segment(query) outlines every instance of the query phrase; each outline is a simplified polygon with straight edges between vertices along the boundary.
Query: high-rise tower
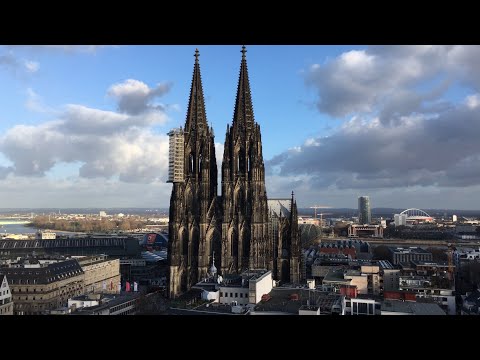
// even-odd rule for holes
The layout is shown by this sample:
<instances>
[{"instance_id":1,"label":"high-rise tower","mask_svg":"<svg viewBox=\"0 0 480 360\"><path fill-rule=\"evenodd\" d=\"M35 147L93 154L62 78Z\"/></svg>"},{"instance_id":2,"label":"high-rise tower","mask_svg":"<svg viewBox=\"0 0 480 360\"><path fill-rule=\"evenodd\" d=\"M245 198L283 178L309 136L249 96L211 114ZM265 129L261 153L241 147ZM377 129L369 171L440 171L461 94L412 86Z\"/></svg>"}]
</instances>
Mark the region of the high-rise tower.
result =
<instances>
[{"instance_id":1,"label":"high-rise tower","mask_svg":"<svg viewBox=\"0 0 480 360\"><path fill-rule=\"evenodd\" d=\"M216 164L213 129L209 128L206 116L199 61L198 48L195 53L195 62L187 115L182 139L179 135L178 130L171 133L172 141L176 146L170 147L171 157L174 162L173 167L183 166L183 171L177 171L170 179L173 183L173 187L170 201L169 228L168 261L170 268L168 283L170 297L174 297L187 290L198 281L199 277L206 276L209 268L214 250L220 251L220 245L219 220L217 214L217 168ZM183 146L183 151L179 151L178 146Z\"/></svg>"},{"instance_id":2,"label":"high-rise tower","mask_svg":"<svg viewBox=\"0 0 480 360\"><path fill-rule=\"evenodd\" d=\"M237 273L249 268L266 268L271 269L273 265L273 255L272 246L268 232L268 212L264 165L261 139L260 126L255 122L247 67L245 46L243 46L241 64L232 126L227 125L222 168L222 201L223 207L221 267L222 274Z\"/></svg>"},{"instance_id":3,"label":"high-rise tower","mask_svg":"<svg viewBox=\"0 0 480 360\"><path fill-rule=\"evenodd\" d=\"M371 215L370 200L368 196L362 196L358 198L359 223L360 224L370 224L371 220Z\"/></svg>"}]
</instances>

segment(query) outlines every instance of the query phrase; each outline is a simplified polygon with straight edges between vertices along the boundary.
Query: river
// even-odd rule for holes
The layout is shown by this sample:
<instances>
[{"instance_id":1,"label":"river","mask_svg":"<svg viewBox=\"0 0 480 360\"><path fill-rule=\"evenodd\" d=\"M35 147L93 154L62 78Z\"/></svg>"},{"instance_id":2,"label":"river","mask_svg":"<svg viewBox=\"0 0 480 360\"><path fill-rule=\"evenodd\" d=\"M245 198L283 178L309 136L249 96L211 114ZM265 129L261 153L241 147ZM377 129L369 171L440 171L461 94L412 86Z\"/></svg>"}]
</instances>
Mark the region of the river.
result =
<instances>
[{"instance_id":1,"label":"river","mask_svg":"<svg viewBox=\"0 0 480 360\"><path fill-rule=\"evenodd\" d=\"M34 233L36 232L36 228L28 227L22 224L8 224L0 227L0 231L3 233L14 234L25 234Z\"/></svg>"},{"instance_id":2,"label":"river","mask_svg":"<svg viewBox=\"0 0 480 360\"><path fill-rule=\"evenodd\" d=\"M4 225L0 226L0 233L15 234L31 234L36 233L37 229L33 227L28 227L23 224L6 224L8 225ZM71 236L75 234L85 234L81 232L60 231L50 230L56 233L58 235L66 235Z\"/></svg>"}]
</instances>

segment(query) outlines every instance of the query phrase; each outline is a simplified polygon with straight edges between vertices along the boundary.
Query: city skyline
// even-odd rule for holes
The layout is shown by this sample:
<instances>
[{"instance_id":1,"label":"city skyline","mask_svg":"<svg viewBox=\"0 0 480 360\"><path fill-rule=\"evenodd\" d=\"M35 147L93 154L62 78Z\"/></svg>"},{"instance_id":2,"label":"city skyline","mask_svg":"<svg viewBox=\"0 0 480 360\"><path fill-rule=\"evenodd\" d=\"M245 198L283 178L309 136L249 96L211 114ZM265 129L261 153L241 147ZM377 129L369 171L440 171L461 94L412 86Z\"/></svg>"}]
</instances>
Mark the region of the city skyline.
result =
<instances>
[{"instance_id":1,"label":"city skyline","mask_svg":"<svg viewBox=\"0 0 480 360\"><path fill-rule=\"evenodd\" d=\"M320 203L334 207L354 208L358 196L369 195L377 207L398 207L478 209L474 194L480 190L480 146L476 140L480 131L479 106L480 67L475 60L480 53L478 46L374 46L247 46L255 116L262 129L268 198L283 197L294 189L300 208ZM217 162L222 161L224 128L232 122L238 59L241 46L50 46L0 46L0 73L2 92L0 103L0 186L3 207L167 207L172 184L167 184L168 148L167 132L185 122L194 49L199 47L207 116L215 132Z\"/></svg>"}]
</instances>

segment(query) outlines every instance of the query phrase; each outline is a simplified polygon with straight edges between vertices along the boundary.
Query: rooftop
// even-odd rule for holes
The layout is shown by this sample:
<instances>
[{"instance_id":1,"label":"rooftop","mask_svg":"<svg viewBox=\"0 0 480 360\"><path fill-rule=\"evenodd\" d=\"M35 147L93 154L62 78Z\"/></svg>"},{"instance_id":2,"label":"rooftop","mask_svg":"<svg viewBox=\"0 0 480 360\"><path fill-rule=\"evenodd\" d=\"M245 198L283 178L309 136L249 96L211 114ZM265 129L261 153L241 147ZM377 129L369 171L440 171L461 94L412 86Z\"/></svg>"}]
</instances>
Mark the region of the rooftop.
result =
<instances>
[{"instance_id":1,"label":"rooftop","mask_svg":"<svg viewBox=\"0 0 480 360\"><path fill-rule=\"evenodd\" d=\"M48 284L53 282L62 280L83 274L83 271L76 259L62 261L48 264L47 266L31 268L32 267L18 267L0 268L0 272L8 276L10 284Z\"/></svg>"},{"instance_id":2,"label":"rooftop","mask_svg":"<svg viewBox=\"0 0 480 360\"><path fill-rule=\"evenodd\" d=\"M239 315L232 312L232 306L223 304L211 303L207 303L209 304L204 304L193 309L175 308L170 308L167 310L167 314L174 315ZM239 314L246 314L247 310L245 309Z\"/></svg>"},{"instance_id":3,"label":"rooftop","mask_svg":"<svg viewBox=\"0 0 480 360\"><path fill-rule=\"evenodd\" d=\"M273 289L270 293L271 298L267 301L262 301L255 306L255 311L278 312L293 314L298 314L299 309L303 306L307 306L307 301L311 304L308 306L320 307L320 312L324 314L331 314L333 306L341 303L342 295L310 289L296 288L278 287ZM298 295L298 300L293 300L292 297L293 293Z\"/></svg>"},{"instance_id":4,"label":"rooftop","mask_svg":"<svg viewBox=\"0 0 480 360\"><path fill-rule=\"evenodd\" d=\"M312 311L316 311L320 308L318 306L314 305L302 305L299 309L299 310Z\"/></svg>"},{"instance_id":5,"label":"rooftop","mask_svg":"<svg viewBox=\"0 0 480 360\"><path fill-rule=\"evenodd\" d=\"M107 260L108 256L101 254L103 255L87 256L73 256L72 258L76 259L79 263L82 266L86 266L95 264L103 262Z\"/></svg>"},{"instance_id":6,"label":"rooftop","mask_svg":"<svg viewBox=\"0 0 480 360\"><path fill-rule=\"evenodd\" d=\"M384 300L381 305L381 311L405 313L413 315L446 315L439 305L435 303L423 303L407 301L393 300Z\"/></svg>"},{"instance_id":7,"label":"rooftop","mask_svg":"<svg viewBox=\"0 0 480 360\"><path fill-rule=\"evenodd\" d=\"M102 304L86 308L81 308L71 314L77 314L81 315L83 313L91 313L99 311L110 308L117 305L139 298L142 295L138 293L123 293L119 295L107 294L103 294L102 300Z\"/></svg>"},{"instance_id":8,"label":"rooftop","mask_svg":"<svg viewBox=\"0 0 480 360\"><path fill-rule=\"evenodd\" d=\"M290 198L288 199L268 199L267 201L269 209L272 213L278 217L282 216L283 217L290 217L291 200Z\"/></svg>"},{"instance_id":9,"label":"rooftop","mask_svg":"<svg viewBox=\"0 0 480 360\"><path fill-rule=\"evenodd\" d=\"M351 279L344 279L344 270L340 268L341 269L333 269L329 271L325 277L324 276L323 282L341 282L346 284L350 284Z\"/></svg>"},{"instance_id":10,"label":"rooftop","mask_svg":"<svg viewBox=\"0 0 480 360\"><path fill-rule=\"evenodd\" d=\"M379 260L378 263L381 269L395 269L395 267L389 262L391 261L385 260Z\"/></svg>"},{"instance_id":11,"label":"rooftop","mask_svg":"<svg viewBox=\"0 0 480 360\"><path fill-rule=\"evenodd\" d=\"M389 247L389 250L394 253L407 254L411 254L409 253L416 254L432 254L422 248L418 247Z\"/></svg>"},{"instance_id":12,"label":"rooftop","mask_svg":"<svg viewBox=\"0 0 480 360\"><path fill-rule=\"evenodd\" d=\"M448 263L446 262L432 262L416 260L412 260L411 263L416 266L429 266L444 267L448 267Z\"/></svg>"},{"instance_id":13,"label":"rooftop","mask_svg":"<svg viewBox=\"0 0 480 360\"><path fill-rule=\"evenodd\" d=\"M361 276L361 271L350 269L349 269L345 271L344 276Z\"/></svg>"}]
</instances>

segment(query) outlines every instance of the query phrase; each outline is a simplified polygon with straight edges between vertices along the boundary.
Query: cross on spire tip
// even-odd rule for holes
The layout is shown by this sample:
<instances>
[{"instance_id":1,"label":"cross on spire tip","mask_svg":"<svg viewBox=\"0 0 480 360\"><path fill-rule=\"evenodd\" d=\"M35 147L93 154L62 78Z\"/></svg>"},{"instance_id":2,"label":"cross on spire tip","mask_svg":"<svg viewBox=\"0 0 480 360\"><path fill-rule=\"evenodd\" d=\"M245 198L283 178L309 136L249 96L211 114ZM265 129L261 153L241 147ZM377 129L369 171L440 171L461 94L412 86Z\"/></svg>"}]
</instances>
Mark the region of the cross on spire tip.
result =
<instances>
[{"instance_id":1,"label":"cross on spire tip","mask_svg":"<svg viewBox=\"0 0 480 360\"><path fill-rule=\"evenodd\" d=\"M247 52L245 45L242 45L242 51L241 49L242 57L243 58L247 57L246 56L246 52Z\"/></svg>"}]
</instances>

